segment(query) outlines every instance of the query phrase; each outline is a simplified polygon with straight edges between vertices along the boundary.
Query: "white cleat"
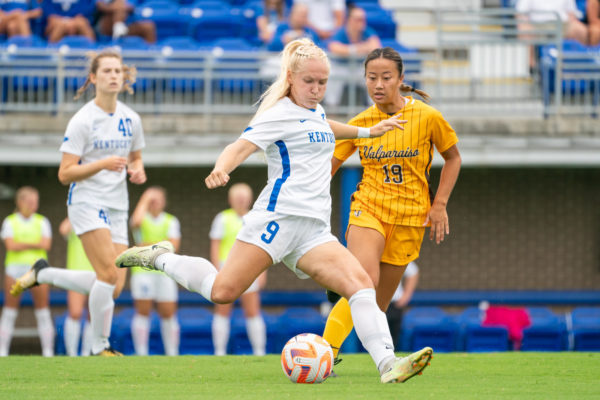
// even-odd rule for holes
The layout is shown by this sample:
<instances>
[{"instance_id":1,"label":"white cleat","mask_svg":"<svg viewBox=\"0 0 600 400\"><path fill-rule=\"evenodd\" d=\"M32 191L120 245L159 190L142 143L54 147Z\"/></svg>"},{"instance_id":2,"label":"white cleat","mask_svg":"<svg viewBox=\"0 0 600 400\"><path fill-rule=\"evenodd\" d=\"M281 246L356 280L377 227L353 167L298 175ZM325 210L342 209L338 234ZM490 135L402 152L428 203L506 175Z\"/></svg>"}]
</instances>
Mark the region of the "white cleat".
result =
<instances>
[{"instance_id":1,"label":"white cleat","mask_svg":"<svg viewBox=\"0 0 600 400\"><path fill-rule=\"evenodd\" d=\"M157 257L162 254L174 252L174 248L171 242L167 241L163 241L152 245L140 247L133 247L126 250L118 256L115 262L116 266L120 268L136 267L140 267L151 270L156 270L154 263Z\"/></svg>"},{"instance_id":2,"label":"white cleat","mask_svg":"<svg viewBox=\"0 0 600 400\"><path fill-rule=\"evenodd\" d=\"M404 382L418 374L420 375L424 369L428 366L433 355L433 351L430 347L426 347L406 357L396 359L390 369L381 375L381 383L391 383Z\"/></svg>"}]
</instances>

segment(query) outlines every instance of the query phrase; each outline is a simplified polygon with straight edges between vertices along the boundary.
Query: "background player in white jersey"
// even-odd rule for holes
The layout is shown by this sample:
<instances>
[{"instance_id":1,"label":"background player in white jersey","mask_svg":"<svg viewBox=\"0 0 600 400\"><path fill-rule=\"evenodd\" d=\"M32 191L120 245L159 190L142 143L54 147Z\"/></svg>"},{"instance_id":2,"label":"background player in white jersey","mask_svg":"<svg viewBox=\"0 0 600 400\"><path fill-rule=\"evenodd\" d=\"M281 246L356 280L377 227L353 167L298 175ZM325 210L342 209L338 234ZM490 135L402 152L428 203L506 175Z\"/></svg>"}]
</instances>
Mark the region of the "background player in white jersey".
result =
<instances>
[{"instance_id":1,"label":"background player in white jersey","mask_svg":"<svg viewBox=\"0 0 600 400\"><path fill-rule=\"evenodd\" d=\"M180 328L176 315L178 295L178 288L176 282L163 273L139 268L132 268L131 273L130 286L136 312L131 322L131 331L136 355L149 355L150 318L153 302L155 302L160 319L161 338L166 355L174 356L179 354ZM179 220L173 215L165 212L166 202L166 190L158 185L147 189L142 195L130 219L130 223L136 245L146 245L166 240L171 242L176 252L180 249L181 233Z\"/></svg>"},{"instance_id":2,"label":"background player in white jersey","mask_svg":"<svg viewBox=\"0 0 600 400\"><path fill-rule=\"evenodd\" d=\"M242 217L248 213L253 203L253 192L249 185L242 183L236 183L229 189L228 200L230 208L219 213L213 221L209 235L211 242L210 250L211 261L218 269L222 268L230 252L239 231L243 224ZM266 351L266 329L264 320L261 314L260 294L259 290L266 284L266 271L260 275L240 297L246 323L246 330L254 355L264 355ZM212 323L212 335L215 355L225 355L230 334L230 315L234 304L215 304L215 311Z\"/></svg>"},{"instance_id":3,"label":"background player in white jersey","mask_svg":"<svg viewBox=\"0 0 600 400\"><path fill-rule=\"evenodd\" d=\"M50 224L47 218L37 213L39 202L39 195L37 189L29 186L25 186L18 189L15 196L16 210L3 221L0 236L7 250L5 262L4 293L4 305L0 322L0 356L8 356L21 297L16 298L8 295L9 289L16 279L31 268L38 258L47 258L46 252L51 248L52 236ZM32 290L32 294L38 331L42 347L42 354L48 357L54 355L54 338L55 332L49 307L49 289L47 285L43 285Z\"/></svg>"},{"instance_id":4,"label":"background player in white jersey","mask_svg":"<svg viewBox=\"0 0 600 400\"><path fill-rule=\"evenodd\" d=\"M383 382L405 381L425 368L433 352L429 347L408 357L396 359L385 315L378 307L372 282L357 260L330 232L331 199L330 195L331 163L336 138L380 136L390 129L403 127L395 116L370 128L359 128L328 120L320 104L325 92L330 68L326 53L306 38L289 42L283 50L280 75L264 94L256 115L239 139L225 148L206 180L207 187L211 189L226 185L231 172L259 148L265 151L268 164L268 183L244 220L244 224L223 267L219 272L207 259L172 254L172 246L165 242L146 247L128 249L117 258L118 267L147 266L162 270L188 289L198 292L208 299L219 304L231 303L242 294L261 273L274 263L282 261L299 276L312 278L324 287L337 290L349 300L357 334L375 362Z\"/></svg>"},{"instance_id":5,"label":"background player in white jersey","mask_svg":"<svg viewBox=\"0 0 600 400\"><path fill-rule=\"evenodd\" d=\"M49 283L62 288L88 294L92 331L92 355L121 355L110 347L109 341L114 305L113 296L119 296L125 281L125 271L117 270L114 265L115 257L128 246L127 222L129 205L126 178L135 184L142 184L147 180L141 156L141 150L144 146L143 131L139 115L117 99L119 92L130 89L130 85L135 82L135 70L124 65L120 54L110 50L105 50L91 58L89 73L85 84L78 90L76 98L92 84L97 88L95 98L83 106L70 120L60 149L62 156L58 174L60 182L69 186L67 203L69 219L76 233L81 239L87 256L95 270L95 275L89 271L68 271L61 268L49 268L45 261L39 262L25 275L17 280L11 292L16 294L39 283Z\"/></svg>"}]
</instances>

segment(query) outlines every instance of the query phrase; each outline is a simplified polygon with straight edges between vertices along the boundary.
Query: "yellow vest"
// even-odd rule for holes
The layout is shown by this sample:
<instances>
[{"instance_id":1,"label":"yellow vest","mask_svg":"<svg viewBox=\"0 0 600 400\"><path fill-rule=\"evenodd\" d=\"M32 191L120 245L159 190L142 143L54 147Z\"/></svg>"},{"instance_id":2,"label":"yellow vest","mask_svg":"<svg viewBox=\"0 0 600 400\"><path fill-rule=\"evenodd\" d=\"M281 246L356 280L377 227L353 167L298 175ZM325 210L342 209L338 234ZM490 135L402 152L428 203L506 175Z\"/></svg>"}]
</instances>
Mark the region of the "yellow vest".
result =
<instances>
[{"instance_id":1,"label":"yellow vest","mask_svg":"<svg viewBox=\"0 0 600 400\"><path fill-rule=\"evenodd\" d=\"M78 237L74 232L75 231L70 231L68 236L67 249L67 257L66 268L73 270L93 270L93 268L85 253L81 240Z\"/></svg>"},{"instance_id":2,"label":"yellow vest","mask_svg":"<svg viewBox=\"0 0 600 400\"><path fill-rule=\"evenodd\" d=\"M13 241L20 243L39 243L42 238L42 226L44 218L42 215L35 213L25 223L15 212L6 218L11 227L13 232ZM47 254L45 250L41 249L32 249L20 251L7 251L5 261L5 265L27 265L32 266L38 259L42 258L47 259Z\"/></svg>"},{"instance_id":3,"label":"yellow vest","mask_svg":"<svg viewBox=\"0 0 600 400\"><path fill-rule=\"evenodd\" d=\"M225 261L236 239L238 232L242 228L243 222L242 218L232 209L228 209L224 211L223 210L222 215L224 228L224 232L223 236L220 241L219 254L219 260L221 264Z\"/></svg>"},{"instance_id":4,"label":"yellow vest","mask_svg":"<svg viewBox=\"0 0 600 400\"><path fill-rule=\"evenodd\" d=\"M168 235L169 229L174 218L174 216L168 213L164 213L164 217L160 223L155 223L149 214L145 216L138 230L136 239L138 240L138 244L150 244L169 239ZM141 268L135 267L131 268L132 274L141 272L156 273L160 273L160 271L149 271Z\"/></svg>"}]
</instances>

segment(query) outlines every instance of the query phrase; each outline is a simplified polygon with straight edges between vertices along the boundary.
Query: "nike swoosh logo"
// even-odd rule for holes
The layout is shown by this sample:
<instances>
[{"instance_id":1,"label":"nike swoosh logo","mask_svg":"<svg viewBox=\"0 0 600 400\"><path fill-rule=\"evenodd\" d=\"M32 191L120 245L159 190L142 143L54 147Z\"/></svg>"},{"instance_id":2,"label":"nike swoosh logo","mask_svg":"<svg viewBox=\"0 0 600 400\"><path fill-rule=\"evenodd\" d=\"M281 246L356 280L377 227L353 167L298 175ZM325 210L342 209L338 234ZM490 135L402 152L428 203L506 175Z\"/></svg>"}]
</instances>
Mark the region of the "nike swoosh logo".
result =
<instances>
[{"instance_id":1,"label":"nike swoosh logo","mask_svg":"<svg viewBox=\"0 0 600 400\"><path fill-rule=\"evenodd\" d=\"M302 119L298 122L303 123L308 120L306 119Z\"/></svg>"}]
</instances>

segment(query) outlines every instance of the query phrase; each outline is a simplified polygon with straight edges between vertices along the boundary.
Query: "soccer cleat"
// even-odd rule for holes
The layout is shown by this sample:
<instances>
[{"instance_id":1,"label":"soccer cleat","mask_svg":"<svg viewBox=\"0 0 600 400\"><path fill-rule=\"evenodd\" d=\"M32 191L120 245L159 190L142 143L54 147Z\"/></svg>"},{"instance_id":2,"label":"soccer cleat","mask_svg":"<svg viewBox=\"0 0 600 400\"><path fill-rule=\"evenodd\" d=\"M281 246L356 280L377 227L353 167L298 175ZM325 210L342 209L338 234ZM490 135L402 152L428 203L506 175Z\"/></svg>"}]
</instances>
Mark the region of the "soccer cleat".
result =
<instances>
[{"instance_id":1,"label":"soccer cleat","mask_svg":"<svg viewBox=\"0 0 600 400\"><path fill-rule=\"evenodd\" d=\"M335 360L334 361L333 364L334 366L339 364L342 360L341 358L337 357L333 359ZM329 377L336 378L339 376L334 372L333 368L330 373Z\"/></svg>"},{"instance_id":2,"label":"soccer cleat","mask_svg":"<svg viewBox=\"0 0 600 400\"><path fill-rule=\"evenodd\" d=\"M120 357L124 355L122 353L117 351L111 347L109 347L104 349L103 350L96 354L92 354L95 356L106 357Z\"/></svg>"},{"instance_id":3,"label":"soccer cleat","mask_svg":"<svg viewBox=\"0 0 600 400\"><path fill-rule=\"evenodd\" d=\"M433 351L430 347L426 347L406 357L396 359L390 369L381 375L381 383L389 383L404 382L416 375L421 373L428 365L433 355Z\"/></svg>"},{"instance_id":4,"label":"soccer cleat","mask_svg":"<svg viewBox=\"0 0 600 400\"><path fill-rule=\"evenodd\" d=\"M157 257L162 254L174 252L174 248L171 242L167 241L163 241L152 245L140 247L133 247L126 250L118 256L115 262L116 266L120 268L139 267L150 270L156 270L154 263Z\"/></svg>"},{"instance_id":5,"label":"soccer cleat","mask_svg":"<svg viewBox=\"0 0 600 400\"><path fill-rule=\"evenodd\" d=\"M40 270L49 267L48 262L44 259L38 259L33 265L30 270L20 277L16 279L10 290L10 294L14 296L18 296L28 289L40 285L37 281L37 276Z\"/></svg>"}]
</instances>

